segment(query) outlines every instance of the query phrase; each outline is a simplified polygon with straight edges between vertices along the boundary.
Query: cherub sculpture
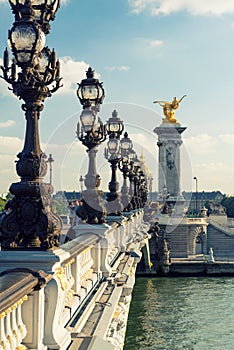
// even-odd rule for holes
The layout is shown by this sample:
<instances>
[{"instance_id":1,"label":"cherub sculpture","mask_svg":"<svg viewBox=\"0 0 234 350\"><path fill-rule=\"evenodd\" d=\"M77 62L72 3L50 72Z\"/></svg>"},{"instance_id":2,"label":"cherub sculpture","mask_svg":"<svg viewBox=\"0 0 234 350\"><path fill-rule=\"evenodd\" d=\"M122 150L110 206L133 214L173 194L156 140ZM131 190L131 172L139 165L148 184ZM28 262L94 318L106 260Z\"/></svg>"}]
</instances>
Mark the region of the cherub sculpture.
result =
<instances>
[{"instance_id":1,"label":"cherub sculpture","mask_svg":"<svg viewBox=\"0 0 234 350\"><path fill-rule=\"evenodd\" d=\"M177 100L177 99L175 96L172 102L162 101L155 101L152 103L157 103L161 106L163 107L163 112L166 118L164 120L165 122L174 123L172 124L178 123L178 122L174 115L175 115L175 111L179 106L180 102L184 99L183 98L187 96L188 95L184 95L181 99Z\"/></svg>"}]
</instances>

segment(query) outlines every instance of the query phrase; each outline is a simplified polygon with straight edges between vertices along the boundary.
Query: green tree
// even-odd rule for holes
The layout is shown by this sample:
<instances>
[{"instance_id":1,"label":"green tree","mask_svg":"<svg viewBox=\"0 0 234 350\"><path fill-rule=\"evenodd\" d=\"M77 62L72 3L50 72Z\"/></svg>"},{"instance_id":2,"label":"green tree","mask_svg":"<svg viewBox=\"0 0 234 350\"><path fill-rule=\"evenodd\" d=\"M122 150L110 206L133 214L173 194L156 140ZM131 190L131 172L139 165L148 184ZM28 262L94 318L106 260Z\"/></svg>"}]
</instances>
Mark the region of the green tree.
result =
<instances>
[{"instance_id":1,"label":"green tree","mask_svg":"<svg viewBox=\"0 0 234 350\"><path fill-rule=\"evenodd\" d=\"M6 196L6 199L7 201L12 199L14 197L9 191Z\"/></svg>"},{"instance_id":2,"label":"green tree","mask_svg":"<svg viewBox=\"0 0 234 350\"><path fill-rule=\"evenodd\" d=\"M234 197L226 197L222 200L221 204L226 208L226 212L228 217L234 217Z\"/></svg>"},{"instance_id":3,"label":"green tree","mask_svg":"<svg viewBox=\"0 0 234 350\"><path fill-rule=\"evenodd\" d=\"M0 197L0 210L1 212L4 208L6 203L6 200Z\"/></svg>"},{"instance_id":4,"label":"green tree","mask_svg":"<svg viewBox=\"0 0 234 350\"><path fill-rule=\"evenodd\" d=\"M67 201L57 200L53 200L53 210L59 215L67 215L68 211L68 208Z\"/></svg>"}]
</instances>

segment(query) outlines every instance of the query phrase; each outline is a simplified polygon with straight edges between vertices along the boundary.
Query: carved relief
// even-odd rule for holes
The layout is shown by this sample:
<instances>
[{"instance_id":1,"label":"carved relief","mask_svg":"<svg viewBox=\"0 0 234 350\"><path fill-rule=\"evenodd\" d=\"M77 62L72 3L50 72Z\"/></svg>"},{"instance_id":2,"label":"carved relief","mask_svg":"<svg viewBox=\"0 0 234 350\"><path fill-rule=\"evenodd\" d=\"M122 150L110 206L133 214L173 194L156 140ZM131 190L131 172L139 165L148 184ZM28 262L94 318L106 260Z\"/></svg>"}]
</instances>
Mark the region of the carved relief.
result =
<instances>
[{"instance_id":1,"label":"carved relief","mask_svg":"<svg viewBox=\"0 0 234 350\"><path fill-rule=\"evenodd\" d=\"M167 166L171 171L174 168L175 164L175 148L171 146L169 146L166 150L166 158Z\"/></svg>"}]
</instances>

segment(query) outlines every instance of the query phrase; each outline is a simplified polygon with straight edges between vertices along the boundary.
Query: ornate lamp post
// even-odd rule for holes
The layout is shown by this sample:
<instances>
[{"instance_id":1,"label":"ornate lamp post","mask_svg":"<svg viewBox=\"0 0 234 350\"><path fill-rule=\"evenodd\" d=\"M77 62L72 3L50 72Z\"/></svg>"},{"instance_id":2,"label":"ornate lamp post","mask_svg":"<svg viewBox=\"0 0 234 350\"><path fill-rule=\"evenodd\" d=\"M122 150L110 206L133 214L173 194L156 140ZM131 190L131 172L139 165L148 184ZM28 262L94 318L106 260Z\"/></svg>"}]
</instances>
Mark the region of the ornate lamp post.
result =
<instances>
[{"instance_id":1,"label":"ornate lamp post","mask_svg":"<svg viewBox=\"0 0 234 350\"><path fill-rule=\"evenodd\" d=\"M106 131L109 136L109 140L106 148L104 153L105 157L111 165L111 180L109 183L109 191L106 198L108 203L107 208L109 215L121 215L121 211L123 210L123 206L120 202L119 194L118 193L119 185L116 174L118 164L121 159L121 156L119 146L119 140L124 128L123 121L119 118L116 109L112 113L112 117L109 118L106 125Z\"/></svg>"},{"instance_id":2,"label":"ornate lamp post","mask_svg":"<svg viewBox=\"0 0 234 350\"><path fill-rule=\"evenodd\" d=\"M82 175L81 175L79 179L80 185L81 194L83 191L83 185L84 179Z\"/></svg>"},{"instance_id":3,"label":"ornate lamp post","mask_svg":"<svg viewBox=\"0 0 234 350\"><path fill-rule=\"evenodd\" d=\"M139 183L138 190L140 201L140 206L142 209L145 205L147 201L148 197L148 192L146 176L143 170L141 169L139 172Z\"/></svg>"},{"instance_id":4,"label":"ornate lamp post","mask_svg":"<svg viewBox=\"0 0 234 350\"><path fill-rule=\"evenodd\" d=\"M94 78L94 69L93 71L91 67L89 67L87 73L86 71L86 76L87 78L82 80L80 84L78 82L78 86L77 95L84 109L91 106L95 111L99 111L101 105L104 99L105 95L104 89L102 85L104 83L100 83L98 79Z\"/></svg>"},{"instance_id":5,"label":"ornate lamp post","mask_svg":"<svg viewBox=\"0 0 234 350\"><path fill-rule=\"evenodd\" d=\"M133 171L132 169L133 175L134 192L133 194L132 203L133 209L137 209L141 208L141 204L139 191L140 181L140 162L135 152L135 156L133 159Z\"/></svg>"},{"instance_id":6,"label":"ornate lamp post","mask_svg":"<svg viewBox=\"0 0 234 350\"><path fill-rule=\"evenodd\" d=\"M46 155L41 151L38 128L39 113L43 110L43 101L60 87L60 71L55 52L45 48L45 35L43 31L43 22L37 23L33 6L38 1L11 0L10 4L15 15L15 22L9 33L8 42L14 57L9 65L9 54L6 48L2 68L4 80L12 86L12 90L15 95L24 100L23 108L26 118L26 129L24 147L17 157L16 170L22 181L11 184L10 191L14 196L10 204L11 212L3 219L1 231L1 241L3 249L15 248L28 249L49 249L58 246L58 235L61 228L61 219L51 211L51 195L53 188L51 184L42 183L47 171ZM40 7L40 11L45 14L48 9L46 3L42 1ZM15 72L18 67L18 74Z\"/></svg>"},{"instance_id":7,"label":"ornate lamp post","mask_svg":"<svg viewBox=\"0 0 234 350\"><path fill-rule=\"evenodd\" d=\"M119 163L119 168L123 175L123 184L121 190L121 198L124 209L123 211L130 211L131 209L131 204L130 202L131 198L129 194L129 189L127 185L127 178L129 174L130 167L129 158L129 154L132 150L133 146L132 140L128 137L128 133L126 131L124 135L124 136L120 141L120 149L121 159Z\"/></svg>"},{"instance_id":8,"label":"ornate lamp post","mask_svg":"<svg viewBox=\"0 0 234 350\"><path fill-rule=\"evenodd\" d=\"M197 177L192 178L195 180L196 186L195 201L195 214L197 217L198 213L198 181Z\"/></svg>"},{"instance_id":9,"label":"ornate lamp post","mask_svg":"<svg viewBox=\"0 0 234 350\"><path fill-rule=\"evenodd\" d=\"M96 166L96 162L97 146L106 139L106 134L105 127L99 118L97 118L97 112L100 108L100 104L103 102L104 96L104 90L101 83L96 79L94 77L94 72L90 67L87 72L87 79L84 79L78 86L77 94L81 103L83 106L83 110L80 117L81 127L80 126L79 121L77 127L77 138L86 146L89 159L88 171L84 181L87 190L83 191L83 205L76 214L89 224L100 224L105 222L106 211L103 204L103 200L100 195L98 188L100 184L100 177L97 173Z\"/></svg>"},{"instance_id":10,"label":"ornate lamp post","mask_svg":"<svg viewBox=\"0 0 234 350\"><path fill-rule=\"evenodd\" d=\"M135 199L134 190L134 175L135 177L134 170L134 158L135 160L137 156L135 151L132 148L129 152L128 158L129 160L129 167L128 176L130 185L129 188L129 195L131 199L130 202L127 207L127 211L134 210L137 208L136 197Z\"/></svg>"},{"instance_id":11,"label":"ornate lamp post","mask_svg":"<svg viewBox=\"0 0 234 350\"><path fill-rule=\"evenodd\" d=\"M49 163L49 165L50 169L49 167L50 173L50 185L52 185L52 164L54 161L53 156L52 158L52 154L49 154L49 158L47 159L47 163Z\"/></svg>"},{"instance_id":12,"label":"ornate lamp post","mask_svg":"<svg viewBox=\"0 0 234 350\"><path fill-rule=\"evenodd\" d=\"M136 152L133 149L129 154L130 163L128 176L130 181L130 191L129 191L131 195L131 209L135 210L143 207L147 200L147 187L146 182L145 175L140 166L141 163L137 156Z\"/></svg>"}]
</instances>

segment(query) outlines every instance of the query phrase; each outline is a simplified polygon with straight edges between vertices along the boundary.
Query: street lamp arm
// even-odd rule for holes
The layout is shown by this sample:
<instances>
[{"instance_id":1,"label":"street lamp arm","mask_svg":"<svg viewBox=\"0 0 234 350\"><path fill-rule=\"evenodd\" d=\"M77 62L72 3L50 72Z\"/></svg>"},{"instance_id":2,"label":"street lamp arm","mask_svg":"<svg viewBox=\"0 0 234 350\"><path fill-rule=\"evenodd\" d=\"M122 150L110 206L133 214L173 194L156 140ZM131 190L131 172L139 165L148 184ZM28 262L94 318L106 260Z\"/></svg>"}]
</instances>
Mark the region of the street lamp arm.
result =
<instances>
[{"instance_id":1,"label":"street lamp arm","mask_svg":"<svg viewBox=\"0 0 234 350\"><path fill-rule=\"evenodd\" d=\"M60 84L60 83L62 79L63 78L58 78L60 79L56 80L56 84L55 85L50 91L50 93L52 93L56 92L59 88L63 87L63 84Z\"/></svg>"}]
</instances>

